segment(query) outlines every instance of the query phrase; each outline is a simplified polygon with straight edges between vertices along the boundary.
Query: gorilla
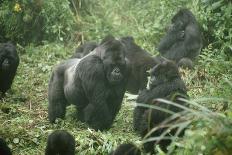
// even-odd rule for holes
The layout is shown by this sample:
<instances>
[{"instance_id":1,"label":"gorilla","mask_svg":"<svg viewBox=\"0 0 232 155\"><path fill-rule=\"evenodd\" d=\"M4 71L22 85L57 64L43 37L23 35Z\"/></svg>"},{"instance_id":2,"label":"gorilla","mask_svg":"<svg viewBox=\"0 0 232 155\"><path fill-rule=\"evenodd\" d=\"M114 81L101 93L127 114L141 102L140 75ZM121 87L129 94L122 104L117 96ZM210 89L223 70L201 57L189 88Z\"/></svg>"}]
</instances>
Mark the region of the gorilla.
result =
<instances>
[{"instance_id":1,"label":"gorilla","mask_svg":"<svg viewBox=\"0 0 232 155\"><path fill-rule=\"evenodd\" d=\"M10 149L3 138L0 138L0 155L12 155L11 149Z\"/></svg>"},{"instance_id":2,"label":"gorilla","mask_svg":"<svg viewBox=\"0 0 232 155\"><path fill-rule=\"evenodd\" d=\"M110 128L116 115L120 109L123 97L126 90L126 86L130 70L128 63L125 57L125 49L122 43L114 38L109 38L104 40L95 50L84 57L80 59L70 59L56 66L53 72L49 83L48 96L49 103L48 110L48 116L51 123L52 123L58 118L64 118L66 111L66 106L70 104L75 104L78 112L78 119L83 122L85 122L91 127L96 130L102 130Z\"/></svg>"},{"instance_id":3,"label":"gorilla","mask_svg":"<svg viewBox=\"0 0 232 155\"><path fill-rule=\"evenodd\" d=\"M192 62L199 54L202 47L202 38L199 26L192 12L187 9L182 9L178 11L178 12L172 19L171 21L172 23L167 33L161 40L158 46L158 50L160 54L160 55L155 58L158 60L163 61L162 57L175 61L178 65L183 67L192 69L193 67L193 62Z\"/></svg>"},{"instance_id":4,"label":"gorilla","mask_svg":"<svg viewBox=\"0 0 232 155\"><path fill-rule=\"evenodd\" d=\"M12 83L16 73L19 63L19 57L17 53L16 48L13 44L8 42L9 43L4 43L0 44L0 94L0 98L4 96L5 96L6 91L11 88Z\"/></svg>"},{"instance_id":5,"label":"gorilla","mask_svg":"<svg viewBox=\"0 0 232 155\"><path fill-rule=\"evenodd\" d=\"M173 105L170 105L166 103L159 102L155 99L161 98L172 101L181 105L185 106L187 104L178 98L188 98L186 87L179 74L178 67L174 62L168 61L164 61L152 68L151 73L150 71L151 76L149 84L149 89L146 89L140 92L136 102L138 103L142 103L146 105L153 105L173 112L175 113L180 112L184 110ZM157 126L165 120L171 116L171 114L166 112L150 108L146 108L141 106L136 106L134 111L133 118L133 123L135 131L139 133L143 137L152 130L151 129ZM171 142L171 140L162 139L158 143L162 150L167 151L167 147ZM154 141L148 142L144 144L144 149L145 147L146 152L150 152L153 153L154 146L155 142ZM151 134L148 138L160 136L167 128L160 128ZM175 135L176 129L171 131L167 135L172 134L170 135Z\"/></svg>"},{"instance_id":6,"label":"gorilla","mask_svg":"<svg viewBox=\"0 0 232 155\"><path fill-rule=\"evenodd\" d=\"M74 55L70 58L81 58L83 57L95 49L98 45L96 42L90 41L88 42L87 42L81 45L76 49Z\"/></svg>"},{"instance_id":7,"label":"gorilla","mask_svg":"<svg viewBox=\"0 0 232 155\"><path fill-rule=\"evenodd\" d=\"M45 155L75 155L75 140L73 136L71 134L64 130L56 130L48 136L47 145L45 151Z\"/></svg>"},{"instance_id":8,"label":"gorilla","mask_svg":"<svg viewBox=\"0 0 232 155\"><path fill-rule=\"evenodd\" d=\"M116 150L111 152L109 155L141 155L141 152L139 148L137 148L134 144L130 143L124 143L126 144L122 144L118 146Z\"/></svg>"},{"instance_id":9,"label":"gorilla","mask_svg":"<svg viewBox=\"0 0 232 155\"><path fill-rule=\"evenodd\" d=\"M157 64L155 60L150 53L149 53L136 44L133 37L127 36L128 37L123 37L120 39L124 44L126 48L126 57L129 61L131 66L131 74L130 74L127 86L127 90L131 93L134 94L136 94L140 91L138 90L142 90L146 88L148 80L147 79L148 75L147 71Z\"/></svg>"},{"instance_id":10,"label":"gorilla","mask_svg":"<svg viewBox=\"0 0 232 155\"><path fill-rule=\"evenodd\" d=\"M147 71L152 68L155 64L157 64L155 60L150 53L149 53L140 47L135 43L134 38L130 36L126 36L119 39L124 45L126 50L125 51L126 57L128 60L131 67L131 73L129 76L129 78L126 90L133 94L137 94L139 90L145 89L148 81L147 80L148 75ZM84 56L91 52L97 46L96 42L87 42L78 48L72 58L79 58L80 56ZM108 36L108 38L114 37L112 36Z\"/></svg>"}]
</instances>

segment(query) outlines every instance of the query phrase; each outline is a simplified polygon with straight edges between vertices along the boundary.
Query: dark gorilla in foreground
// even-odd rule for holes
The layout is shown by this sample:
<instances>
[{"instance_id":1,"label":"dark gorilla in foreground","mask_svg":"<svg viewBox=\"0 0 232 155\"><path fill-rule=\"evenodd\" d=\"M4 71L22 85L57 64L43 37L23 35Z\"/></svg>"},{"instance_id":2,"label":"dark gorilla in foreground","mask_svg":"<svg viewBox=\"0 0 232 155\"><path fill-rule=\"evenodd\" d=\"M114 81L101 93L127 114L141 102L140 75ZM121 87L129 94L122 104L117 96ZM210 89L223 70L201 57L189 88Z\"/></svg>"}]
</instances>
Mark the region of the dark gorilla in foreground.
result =
<instances>
[{"instance_id":1,"label":"dark gorilla in foreground","mask_svg":"<svg viewBox=\"0 0 232 155\"><path fill-rule=\"evenodd\" d=\"M45 155L75 155L75 140L73 136L71 134L64 130L56 130L48 136L47 145L45 151Z\"/></svg>"},{"instance_id":2,"label":"dark gorilla in foreground","mask_svg":"<svg viewBox=\"0 0 232 155\"><path fill-rule=\"evenodd\" d=\"M56 66L52 74L49 85L48 96L49 103L48 114L50 122L54 122L56 118L64 118L66 111L66 106L70 104L75 104L77 108L79 121L80 120L87 123L92 128L101 130L110 128L116 115L119 111L126 88L129 70L125 56L125 50L122 43L114 38L109 38L104 40L93 52L81 59L70 59Z\"/></svg>"},{"instance_id":3,"label":"dark gorilla in foreground","mask_svg":"<svg viewBox=\"0 0 232 155\"><path fill-rule=\"evenodd\" d=\"M172 24L167 33L161 40L161 41L158 46L158 50L163 57L174 61L178 64L178 66L186 67L191 69L194 66L192 61L199 55L202 45L202 38L199 26L192 12L187 9L181 9L171 20ZM160 61L163 59L159 56L156 58L161 60Z\"/></svg>"},{"instance_id":4,"label":"dark gorilla in foreground","mask_svg":"<svg viewBox=\"0 0 232 155\"><path fill-rule=\"evenodd\" d=\"M1 44L0 45L0 94L0 98L4 96L7 90L11 88L12 83L16 73L18 65L19 65L19 58L17 53L16 48L12 43L3 43Z\"/></svg>"},{"instance_id":5,"label":"dark gorilla in foreground","mask_svg":"<svg viewBox=\"0 0 232 155\"><path fill-rule=\"evenodd\" d=\"M113 151L108 155L141 155L141 152L139 148L133 144L131 143L124 143L126 144L122 144L117 147L115 151Z\"/></svg>"},{"instance_id":6,"label":"dark gorilla in foreground","mask_svg":"<svg viewBox=\"0 0 232 155\"><path fill-rule=\"evenodd\" d=\"M139 95L137 99L137 103L142 103L148 105L153 105L170 111L175 113L183 111L183 109L177 107L169 104L156 101L157 98L161 98L172 101L181 105L185 106L187 104L184 102L179 100L179 98L187 98L187 94L186 87L180 76L177 65L173 62L169 61L163 61L162 63L155 66L151 71L151 77L148 90L143 90ZM150 108L146 108L141 106L137 106L134 111L134 117L133 121L134 125L134 129L143 137L148 133L155 127L161 124L165 119L169 118L172 114L162 111ZM158 142L159 145L162 150L167 151L167 147L171 142L171 140L167 140L163 139ZM155 142L154 141L150 142L144 143L144 147L147 152L153 152ZM147 138L160 136L167 128L164 127L159 129L154 132ZM166 136L175 135L176 129L169 132ZM183 131L181 134L183 135Z\"/></svg>"},{"instance_id":7,"label":"dark gorilla in foreground","mask_svg":"<svg viewBox=\"0 0 232 155\"><path fill-rule=\"evenodd\" d=\"M148 81L147 80L148 75L147 71L153 67L156 63L155 60L150 53L149 53L136 44L133 37L129 36L125 37L120 38L120 41L124 44L126 49L125 51L126 57L128 60L130 64L131 68L131 74L130 74L126 90L133 94L137 94L139 90L145 89ZM96 48L98 45L94 42L86 42L86 43L82 45L78 48L77 49L75 53L72 57L74 58L78 58L82 57L86 55ZM108 36L109 38L113 36Z\"/></svg>"},{"instance_id":8,"label":"dark gorilla in foreground","mask_svg":"<svg viewBox=\"0 0 232 155\"><path fill-rule=\"evenodd\" d=\"M4 139L0 138L0 155L12 155L10 148L9 148Z\"/></svg>"}]
</instances>

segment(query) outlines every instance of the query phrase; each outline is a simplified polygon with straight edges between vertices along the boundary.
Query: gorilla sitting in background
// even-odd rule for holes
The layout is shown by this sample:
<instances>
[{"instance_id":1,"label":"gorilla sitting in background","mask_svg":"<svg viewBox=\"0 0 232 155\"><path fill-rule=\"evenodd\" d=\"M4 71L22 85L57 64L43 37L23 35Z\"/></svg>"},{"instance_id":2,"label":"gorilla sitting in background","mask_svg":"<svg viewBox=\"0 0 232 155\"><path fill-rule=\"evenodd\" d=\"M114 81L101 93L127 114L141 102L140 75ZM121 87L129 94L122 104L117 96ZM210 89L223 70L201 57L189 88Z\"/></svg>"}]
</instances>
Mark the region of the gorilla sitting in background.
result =
<instances>
[{"instance_id":1,"label":"gorilla sitting in background","mask_svg":"<svg viewBox=\"0 0 232 155\"><path fill-rule=\"evenodd\" d=\"M116 150L111 152L109 155L141 155L141 152L139 148L137 148L134 144L130 143L124 143L126 144L122 144L118 146Z\"/></svg>"},{"instance_id":2,"label":"gorilla sitting in background","mask_svg":"<svg viewBox=\"0 0 232 155\"><path fill-rule=\"evenodd\" d=\"M11 149L10 149L3 138L0 138L0 155L12 155Z\"/></svg>"},{"instance_id":3,"label":"gorilla sitting in background","mask_svg":"<svg viewBox=\"0 0 232 155\"><path fill-rule=\"evenodd\" d=\"M157 60L163 61L162 57L175 61L178 65L186 68L186 67L191 69L194 66L192 60L194 60L199 54L202 47L202 38L200 30L197 22L192 12L187 9L182 9L171 19L172 23L167 33L161 40L161 41L158 46L158 50L160 54L163 57L157 56Z\"/></svg>"},{"instance_id":4,"label":"gorilla sitting in background","mask_svg":"<svg viewBox=\"0 0 232 155\"><path fill-rule=\"evenodd\" d=\"M185 106L187 104L184 102L179 100L179 98L187 98L186 87L180 76L177 65L173 62L169 61L163 61L162 63L157 65L150 71L151 77L148 90L144 90L138 94L137 103L142 103L148 105L153 105L173 112L175 113L180 112L184 110L173 105L170 105L166 103L159 102L155 99L161 98L172 101L181 105ZM141 106L137 106L134 111L134 117L133 119L134 129L143 137L148 133L155 127L171 116L171 114L166 112L150 108L143 107ZM161 149L165 151L167 150L167 146L171 143L171 139L163 139L158 142ZM147 152L153 152L155 142L154 141L150 142L144 143L144 147ZM147 138L160 136L167 128L160 128L154 132ZM175 135L176 130L172 130L171 132L166 135L166 136L170 134Z\"/></svg>"},{"instance_id":5,"label":"gorilla sitting in background","mask_svg":"<svg viewBox=\"0 0 232 155\"><path fill-rule=\"evenodd\" d=\"M125 49L122 43L114 38L107 38L91 53L81 59L70 59L56 66L53 72L49 83L48 96L49 103L48 114L50 122L54 122L56 118L64 118L66 111L66 106L70 104L75 104L78 112L78 118L82 121L90 125L92 128L101 130L110 128L116 115L120 109L123 97L126 90L126 86L130 69L127 64L125 56Z\"/></svg>"},{"instance_id":6,"label":"gorilla sitting in background","mask_svg":"<svg viewBox=\"0 0 232 155\"><path fill-rule=\"evenodd\" d=\"M48 136L47 145L45 151L45 155L75 155L75 140L73 136L71 134L64 130L56 130Z\"/></svg>"},{"instance_id":7,"label":"gorilla sitting in background","mask_svg":"<svg viewBox=\"0 0 232 155\"><path fill-rule=\"evenodd\" d=\"M123 37L119 39L125 46L126 50L125 49L126 54L126 58L127 58L131 67L131 74L130 74L126 90L133 94L137 94L139 90L145 89L148 81L147 80L148 75L147 71L153 67L156 63L155 60L150 53L149 53L140 47L136 44L133 37L129 36L125 37ZM95 42L88 42L84 44L77 48L76 53L71 57L74 58L79 58L85 56L97 47L97 43ZM112 36L108 36L108 38L114 37Z\"/></svg>"},{"instance_id":8,"label":"gorilla sitting in background","mask_svg":"<svg viewBox=\"0 0 232 155\"><path fill-rule=\"evenodd\" d=\"M17 53L16 48L12 43L4 43L0 44L0 94L0 98L4 96L5 96L6 91L11 88L12 83L16 73L18 65L19 65L19 58Z\"/></svg>"},{"instance_id":9,"label":"gorilla sitting in background","mask_svg":"<svg viewBox=\"0 0 232 155\"><path fill-rule=\"evenodd\" d=\"M70 58L81 58L83 57L95 49L98 45L96 42L92 42L91 41L87 42L81 45L76 49L74 55Z\"/></svg>"}]
</instances>

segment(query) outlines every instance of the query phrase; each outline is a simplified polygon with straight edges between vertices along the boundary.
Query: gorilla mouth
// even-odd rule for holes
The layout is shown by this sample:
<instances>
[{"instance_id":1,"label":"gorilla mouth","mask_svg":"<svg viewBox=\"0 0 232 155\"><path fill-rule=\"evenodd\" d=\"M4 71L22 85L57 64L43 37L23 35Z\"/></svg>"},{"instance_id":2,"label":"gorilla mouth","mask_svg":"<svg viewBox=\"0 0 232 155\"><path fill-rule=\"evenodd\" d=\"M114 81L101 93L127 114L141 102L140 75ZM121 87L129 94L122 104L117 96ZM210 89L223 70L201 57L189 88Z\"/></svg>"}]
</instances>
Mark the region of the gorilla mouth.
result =
<instances>
[{"instance_id":1,"label":"gorilla mouth","mask_svg":"<svg viewBox=\"0 0 232 155\"><path fill-rule=\"evenodd\" d=\"M123 79L123 77L119 68L117 67L115 67L110 74L109 79L110 83L115 84L119 82Z\"/></svg>"}]
</instances>

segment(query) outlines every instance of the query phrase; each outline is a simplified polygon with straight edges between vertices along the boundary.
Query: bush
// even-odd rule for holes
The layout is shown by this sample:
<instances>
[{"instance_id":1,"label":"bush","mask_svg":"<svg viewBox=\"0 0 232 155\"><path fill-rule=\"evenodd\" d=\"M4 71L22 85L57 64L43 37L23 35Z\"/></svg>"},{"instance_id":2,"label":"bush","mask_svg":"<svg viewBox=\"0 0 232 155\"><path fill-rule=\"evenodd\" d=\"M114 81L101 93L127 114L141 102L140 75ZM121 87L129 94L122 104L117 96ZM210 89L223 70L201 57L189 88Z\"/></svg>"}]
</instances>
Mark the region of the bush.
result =
<instances>
[{"instance_id":1,"label":"bush","mask_svg":"<svg viewBox=\"0 0 232 155\"><path fill-rule=\"evenodd\" d=\"M15 0L11 1L7 0L0 4L0 19L2 23L0 27L2 31L0 33L1 37L1 41L9 40L21 43L21 44L34 43L39 43L43 40L53 41L58 39L62 41L69 38L71 34L71 29L73 29L74 21L74 17L69 7L69 0L48 0L50 1L42 0L30 0L32 1L24 0Z\"/></svg>"},{"instance_id":2,"label":"bush","mask_svg":"<svg viewBox=\"0 0 232 155\"><path fill-rule=\"evenodd\" d=\"M228 0L202 0L199 4L199 14L201 21L203 29L203 33L205 38L205 46L206 46L210 45L212 49L218 50L218 49L225 54L230 55L232 55L232 48L231 43L232 37L232 33L231 29L232 25L231 19L232 9L232 3Z\"/></svg>"}]
</instances>

